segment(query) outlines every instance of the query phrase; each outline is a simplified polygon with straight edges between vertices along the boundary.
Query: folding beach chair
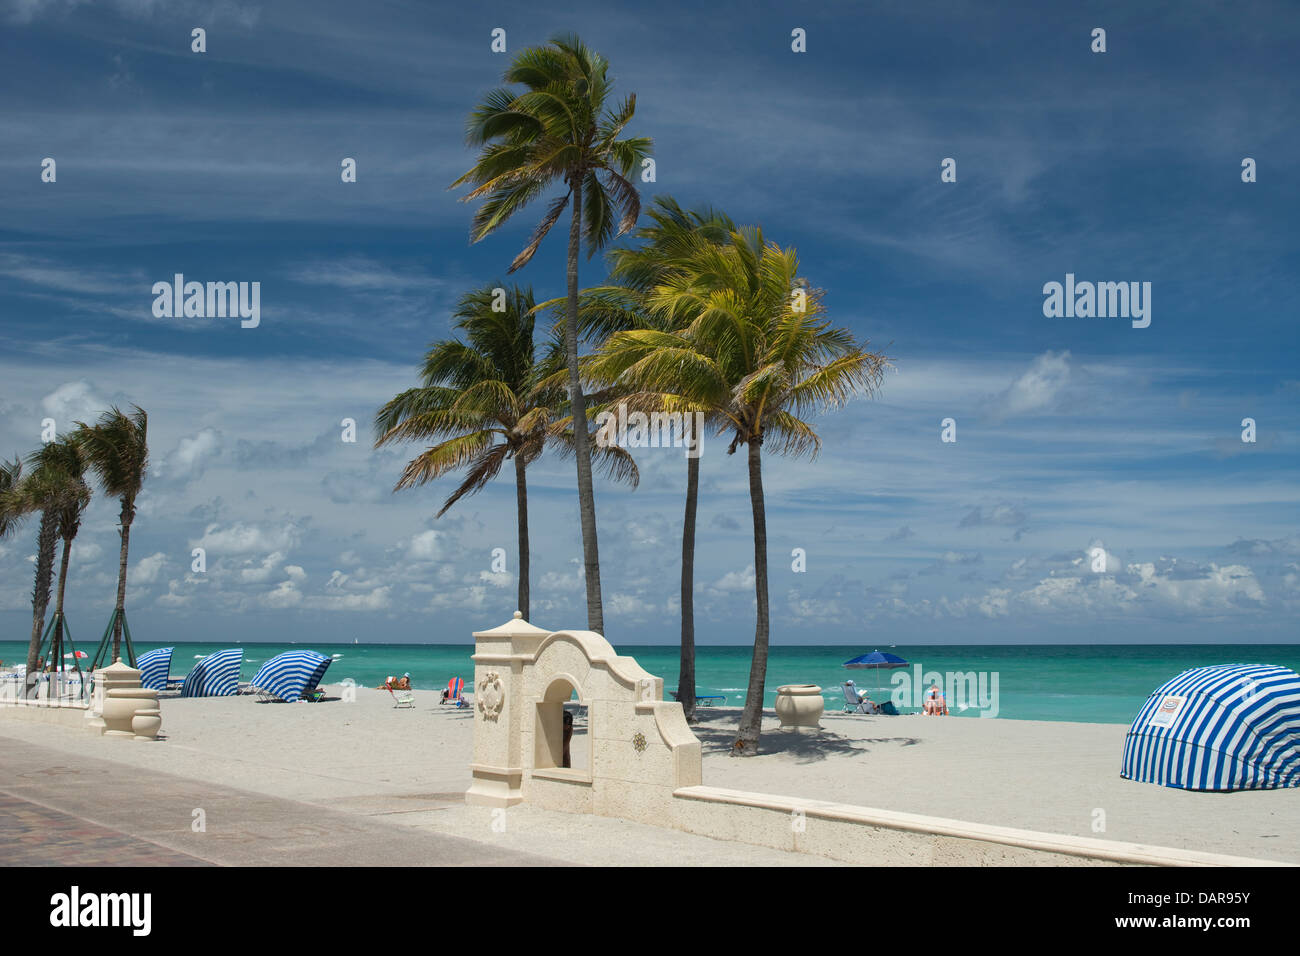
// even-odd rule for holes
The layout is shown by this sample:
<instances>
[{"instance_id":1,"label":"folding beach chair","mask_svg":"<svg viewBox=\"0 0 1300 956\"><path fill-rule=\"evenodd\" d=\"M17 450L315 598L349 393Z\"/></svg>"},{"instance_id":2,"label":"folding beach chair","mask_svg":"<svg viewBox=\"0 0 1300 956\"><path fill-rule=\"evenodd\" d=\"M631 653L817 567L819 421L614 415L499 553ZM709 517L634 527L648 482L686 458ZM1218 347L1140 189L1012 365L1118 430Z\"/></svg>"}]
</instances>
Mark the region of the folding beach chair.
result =
<instances>
[{"instance_id":1,"label":"folding beach chair","mask_svg":"<svg viewBox=\"0 0 1300 956\"><path fill-rule=\"evenodd\" d=\"M452 704L458 708L463 708L469 706L463 695L464 684L464 680L458 677L454 677L449 680L446 694L439 701L440 704Z\"/></svg>"},{"instance_id":2,"label":"folding beach chair","mask_svg":"<svg viewBox=\"0 0 1300 956\"><path fill-rule=\"evenodd\" d=\"M842 684L845 701L844 713L872 715L878 712L875 704L859 693L853 681L849 680Z\"/></svg>"},{"instance_id":3,"label":"folding beach chair","mask_svg":"<svg viewBox=\"0 0 1300 956\"><path fill-rule=\"evenodd\" d=\"M404 690L398 693L392 685L393 683L392 678L384 683L386 688L395 701L394 708L413 708L415 700L414 695L408 690Z\"/></svg>"}]
</instances>

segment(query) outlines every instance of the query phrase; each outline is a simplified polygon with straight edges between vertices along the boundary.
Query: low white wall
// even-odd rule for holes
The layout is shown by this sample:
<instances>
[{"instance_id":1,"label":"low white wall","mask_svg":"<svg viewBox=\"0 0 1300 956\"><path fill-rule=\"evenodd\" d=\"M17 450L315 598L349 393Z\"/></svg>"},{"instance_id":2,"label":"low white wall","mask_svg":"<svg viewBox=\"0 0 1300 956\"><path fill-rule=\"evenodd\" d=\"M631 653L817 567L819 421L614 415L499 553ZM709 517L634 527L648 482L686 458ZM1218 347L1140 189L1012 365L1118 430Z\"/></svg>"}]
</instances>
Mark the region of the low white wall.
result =
<instances>
[{"instance_id":1,"label":"low white wall","mask_svg":"<svg viewBox=\"0 0 1300 956\"><path fill-rule=\"evenodd\" d=\"M812 800L701 786L681 788L674 792L671 826L691 833L794 852L804 852L859 865L968 866L1103 865L1196 866L1285 866L1290 864L1255 859L1016 829Z\"/></svg>"},{"instance_id":2,"label":"low white wall","mask_svg":"<svg viewBox=\"0 0 1300 956\"><path fill-rule=\"evenodd\" d=\"M0 701L0 719L8 719L76 727L86 727L89 708L85 705L64 705L52 706L45 702L30 702Z\"/></svg>"}]
</instances>

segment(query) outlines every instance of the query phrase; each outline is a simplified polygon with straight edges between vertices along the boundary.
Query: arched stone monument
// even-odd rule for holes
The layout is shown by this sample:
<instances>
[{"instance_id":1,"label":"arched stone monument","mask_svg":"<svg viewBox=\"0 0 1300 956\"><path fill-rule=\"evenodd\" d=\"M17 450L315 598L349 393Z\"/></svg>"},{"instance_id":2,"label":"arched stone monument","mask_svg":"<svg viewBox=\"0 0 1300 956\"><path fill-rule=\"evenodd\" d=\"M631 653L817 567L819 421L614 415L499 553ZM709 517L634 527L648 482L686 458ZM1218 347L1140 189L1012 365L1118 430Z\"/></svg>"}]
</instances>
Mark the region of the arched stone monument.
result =
<instances>
[{"instance_id":1,"label":"arched stone monument","mask_svg":"<svg viewBox=\"0 0 1300 956\"><path fill-rule=\"evenodd\" d=\"M702 783L701 745L687 725L680 704L663 700L663 681L643 670L632 657L620 656L602 635L589 631L548 631L526 622L518 611L511 622L475 634L473 782L465 797L470 804L503 808L523 802L550 809L592 813L669 826L674 790ZM588 712L589 760L586 768L561 767L564 704L575 693Z\"/></svg>"}]
</instances>

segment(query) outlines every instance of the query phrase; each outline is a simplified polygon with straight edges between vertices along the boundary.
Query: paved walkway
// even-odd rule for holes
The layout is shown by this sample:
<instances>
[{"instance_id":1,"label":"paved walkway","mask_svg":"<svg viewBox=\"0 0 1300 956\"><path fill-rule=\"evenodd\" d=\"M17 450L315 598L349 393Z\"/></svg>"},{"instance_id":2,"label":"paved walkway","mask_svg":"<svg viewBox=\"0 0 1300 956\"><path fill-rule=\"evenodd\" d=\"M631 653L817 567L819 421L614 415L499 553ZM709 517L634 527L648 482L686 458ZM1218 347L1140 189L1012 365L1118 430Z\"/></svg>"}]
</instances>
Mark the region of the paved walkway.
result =
<instances>
[{"instance_id":1,"label":"paved walkway","mask_svg":"<svg viewBox=\"0 0 1300 956\"><path fill-rule=\"evenodd\" d=\"M221 865L318 866L347 865L425 866L486 865L567 865L553 859L452 836L370 820L358 814L324 808L92 758L58 753L8 737L0 737L0 865L89 866ZM204 830L195 832L195 820L202 819Z\"/></svg>"}]
</instances>

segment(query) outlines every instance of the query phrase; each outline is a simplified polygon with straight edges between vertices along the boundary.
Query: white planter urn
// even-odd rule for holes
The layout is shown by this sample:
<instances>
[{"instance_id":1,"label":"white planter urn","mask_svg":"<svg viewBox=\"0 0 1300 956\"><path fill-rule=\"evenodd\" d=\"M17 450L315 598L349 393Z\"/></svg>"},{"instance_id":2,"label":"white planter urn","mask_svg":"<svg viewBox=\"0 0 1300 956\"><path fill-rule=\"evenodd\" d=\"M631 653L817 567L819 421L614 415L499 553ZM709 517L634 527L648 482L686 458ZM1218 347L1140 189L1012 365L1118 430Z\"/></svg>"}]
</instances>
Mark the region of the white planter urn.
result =
<instances>
[{"instance_id":1,"label":"white planter urn","mask_svg":"<svg viewBox=\"0 0 1300 956\"><path fill-rule=\"evenodd\" d=\"M806 684L800 685L785 685L778 688L775 704L775 710L781 722L779 726L783 729L820 729L819 721L826 707L821 686Z\"/></svg>"},{"instance_id":2,"label":"white planter urn","mask_svg":"<svg viewBox=\"0 0 1300 956\"><path fill-rule=\"evenodd\" d=\"M101 732L106 736L121 738L155 739L162 722L157 699L157 691L140 686L140 671L117 661L96 673L97 687L102 689L103 697L100 719L103 725ZM143 718L137 725L137 715Z\"/></svg>"}]
</instances>

